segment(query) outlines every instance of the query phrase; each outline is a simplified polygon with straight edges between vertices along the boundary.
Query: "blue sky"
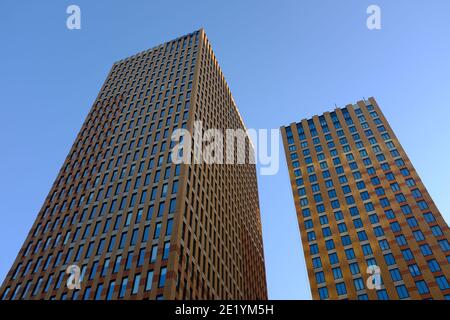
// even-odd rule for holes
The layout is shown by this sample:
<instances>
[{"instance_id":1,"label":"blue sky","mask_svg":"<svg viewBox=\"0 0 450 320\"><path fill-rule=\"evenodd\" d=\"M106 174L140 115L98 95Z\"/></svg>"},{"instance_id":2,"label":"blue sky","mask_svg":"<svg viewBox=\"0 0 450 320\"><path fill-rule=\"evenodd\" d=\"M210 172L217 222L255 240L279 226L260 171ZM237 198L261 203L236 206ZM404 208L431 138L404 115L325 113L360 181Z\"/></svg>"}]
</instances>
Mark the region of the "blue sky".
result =
<instances>
[{"instance_id":1,"label":"blue sky","mask_svg":"<svg viewBox=\"0 0 450 320\"><path fill-rule=\"evenodd\" d=\"M245 122L249 128L275 128L317 114L372 96L376 98L446 220L450 222L449 170L443 170L450 157L450 107L449 18L450 4L448 0L415 1L409 0L384 1L378 0L240 1L35 1L1 0L0 39L2 44L0 52L0 178L0 282L4 278L24 240L113 62L199 28L204 27ZM269 297L275 299L309 299L310 295L292 195L283 153L280 149L280 171L276 176L259 176L259 186ZM366 9L371 3L381 7L382 30L366 29ZM66 25L66 9L71 3L81 7L81 30L67 30Z\"/></svg>"}]
</instances>

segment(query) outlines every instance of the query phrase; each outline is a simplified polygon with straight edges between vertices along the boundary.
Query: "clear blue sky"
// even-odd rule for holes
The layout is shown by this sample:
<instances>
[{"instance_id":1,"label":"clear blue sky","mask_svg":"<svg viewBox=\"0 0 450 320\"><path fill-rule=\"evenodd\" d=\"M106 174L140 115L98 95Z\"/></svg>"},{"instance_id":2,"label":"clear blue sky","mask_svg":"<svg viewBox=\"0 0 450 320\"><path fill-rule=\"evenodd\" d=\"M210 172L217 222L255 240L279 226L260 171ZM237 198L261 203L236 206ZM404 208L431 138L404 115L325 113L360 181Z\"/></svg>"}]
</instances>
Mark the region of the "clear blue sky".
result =
<instances>
[{"instance_id":1,"label":"clear blue sky","mask_svg":"<svg viewBox=\"0 0 450 320\"><path fill-rule=\"evenodd\" d=\"M377 0L241 1L35 1L1 0L0 5L0 98L0 282L4 278L27 234L113 62L204 26L246 124L252 128L273 128L333 109L335 102L339 107L372 95L376 98L446 220L450 221L449 170L445 169L450 158L450 58L450 1ZM310 295L290 185L283 153L279 173L275 176L259 177L260 198L269 296L274 299L309 299ZM66 29L66 7L71 4L80 5L82 15L82 29L76 32ZM382 12L382 30L371 31L366 28L366 8L371 4L380 5Z\"/></svg>"}]
</instances>

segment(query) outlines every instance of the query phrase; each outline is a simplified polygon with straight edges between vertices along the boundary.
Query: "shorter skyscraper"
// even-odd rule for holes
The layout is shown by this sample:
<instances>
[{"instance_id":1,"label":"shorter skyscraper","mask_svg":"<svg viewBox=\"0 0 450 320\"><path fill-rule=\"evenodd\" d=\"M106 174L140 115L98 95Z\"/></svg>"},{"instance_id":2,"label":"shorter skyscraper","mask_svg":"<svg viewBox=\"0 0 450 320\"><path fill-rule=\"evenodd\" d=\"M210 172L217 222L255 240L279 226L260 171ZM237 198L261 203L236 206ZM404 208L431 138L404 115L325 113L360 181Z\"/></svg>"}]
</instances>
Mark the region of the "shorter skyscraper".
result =
<instances>
[{"instance_id":1,"label":"shorter skyscraper","mask_svg":"<svg viewBox=\"0 0 450 320\"><path fill-rule=\"evenodd\" d=\"M374 99L352 105L283 127L282 134L312 295L314 299L450 299L450 289L449 285L450 263L449 228L431 198L409 159Z\"/></svg>"}]
</instances>

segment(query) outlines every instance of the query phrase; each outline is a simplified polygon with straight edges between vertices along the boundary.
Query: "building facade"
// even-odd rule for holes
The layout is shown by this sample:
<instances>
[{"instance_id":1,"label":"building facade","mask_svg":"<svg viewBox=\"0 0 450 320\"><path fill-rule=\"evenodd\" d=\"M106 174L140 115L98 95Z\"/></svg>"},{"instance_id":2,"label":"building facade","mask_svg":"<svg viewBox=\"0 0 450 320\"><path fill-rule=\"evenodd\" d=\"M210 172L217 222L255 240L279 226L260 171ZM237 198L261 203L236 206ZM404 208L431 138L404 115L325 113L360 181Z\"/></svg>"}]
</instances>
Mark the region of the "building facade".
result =
<instances>
[{"instance_id":1,"label":"building facade","mask_svg":"<svg viewBox=\"0 0 450 320\"><path fill-rule=\"evenodd\" d=\"M281 128L306 264L313 299L449 299L450 252L448 227L375 100L369 99ZM381 283L376 281L377 275L381 275Z\"/></svg>"},{"instance_id":2,"label":"building facade","mask_svg":"<svg viewBox=\"0 0 450 320\"><path fill-rule=\"evenodd\" d=\"M172 160L172 134L175 129L193 130L194 121L203 121L203 128L245 128L226 82L203 29L192 33L115 63L88 115L17 257L0 290L0 299L267 299L263 248L255 165L250 163L237 165L203 164L175 164ZM66 285L69 275L65 270L72 265L80 267L80 289L70 290Z\"/></svg>"}]
</instances>

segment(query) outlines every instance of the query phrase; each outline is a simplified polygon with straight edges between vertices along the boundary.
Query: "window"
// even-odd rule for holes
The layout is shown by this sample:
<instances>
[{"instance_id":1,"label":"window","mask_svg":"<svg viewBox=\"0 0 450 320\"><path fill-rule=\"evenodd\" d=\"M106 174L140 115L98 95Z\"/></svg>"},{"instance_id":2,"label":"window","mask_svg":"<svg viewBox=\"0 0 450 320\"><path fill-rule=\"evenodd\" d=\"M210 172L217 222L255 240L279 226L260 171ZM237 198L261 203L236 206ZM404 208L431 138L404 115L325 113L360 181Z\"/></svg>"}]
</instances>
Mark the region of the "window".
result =
<instances>
[{"instance_id":1,"label":"window","mask_svg":"<svg viewBox=\"0 0 450 320\"><path fill-rule=\"evenodd\" d=\"M360 242L362 242L368 240L368 239L367 235L365 231L359 231L358 233L357 231L358 238Z\"/></svg>"},{"instance_id":2,"label":"window","mask_svg":"<svg viewBox=\"0 0 450 320\"><path fill-rule=\"evenodd\" d=\"M339 263L338 257L336 253L331 253L330 255L329 253L329 257L330 263L331 265Z\"/></svg>"},{"instance_id":3,"label":"window","mask_svg":"<svg viewBox=\"0 0 450 320\"><path fill-rule=\"evenodd\" d=\"M124 298L126 291L128 282L128 278L126 277L124 278L123 278L119 293L119 298Z\"/></svg>"},{"instance_id":4,"label":"window","mask_svg":"<svg viewBox=\"0 0 450 320\"><path fill-rule=\"evenodd\" d=\"M125 270L129 270L130 269L132 264L133 252L128 252L127 258L125 266Z\"/></svg>"},{"instance_id":5,"label":"window","mask_svg":"<svg viewBox=\"0 0 450 320\"><path fill-rule=\"evenodd\" d=\"M95 300L100 300L101 298L101 296L103 288L103 284L99 284L96 291L95 296Z\"/></svg>"},{"instance_id":6,"label":"window","mask_svg":"<svg viewBox=\"0 0 450 320\"><path fill-rule=\"evenodd\" d=\"M432 251L429 245L428 244L424 244L420 246L420 249L423 255L426 256L432 255Z\"/></svg>"},{"instance_id":7,"label":"window","mask_svg":"<svg viewBox=\"0 0 450 320\"><path fill-rule=\"evenodd\" d=\"M363 226L363 224L361 219L359 218L356 219L355 220L354 218L353 223L356 229L364 227ZM358 232L358 238L360 237Z\"/></svg>"},{"instance_id":8,"label":"window","mask_svg":"<svg viewBox=\"0 0 450 320\"><path fill-rule=\"evenodd\" d=\"M111 281L109 286L107 295L106 300L111 300L113 296L114 293L115 281Z\"/></svg>"},{"instance_id":9,"label":"window","mask_svg":"<svg viewBox=\"0 0 450 320\"><path fill-rule=\"evenodd\" d=\"M355 262L350 264L349 263L350 270L352 274L352 275L359 274L360 272L359 266L357 262Z\"/></svg>"},{"instance_id":10,"label":"window","mask_svg":"<svg viewBox=\"0 0 450 320\"><path fill-rule=\"evenodd\" d=\"M329 299L327 298L329 297L327 287L323 287L318 289L319 292L319 296L321 300Z\"/></svg>"},{"instance_id":11,"label":"window","mask_svg":"<svg viewBox=\"0 0 450 320\"><path fill-rule=\"evenodd\" d=\"M381 200L380 198L380 203L383 208L389 207L390 205L390 203L388 199L386 198L382 198Z\"/></svg>"},{"instance_id":12,"label":"window","mask_svg":"<svg viewBox=\"0 0 450 320\"><path fill-rule=\"evenodd\" d=\"M422 230L417 230L413 232L413 233L415 240L419 242L425 240L425 238L422 232L420 231Z\"/></svg>"},{"instance_id":13,"label":"window","mask_svg":"<svg viewBox=\"0 0 450 320\"><path fill-rule=\"evenodd\" d=\"M119 244L119 249L123 249L124 248L127 234L127 232L123 232L121 235L120 241Z\"/></svg>"},{"instance_id":14,"label":"window","mask_svg":"<svg viewBox=\"0 0 450 320\"><path fill-rule=\"evenodd\" d=\"M167 268L165 267L163 267L160 269L160 273L158 285L159 288L164 287L166 279Z\"/></svg>"},{"instance_id":15,"label":"window","mask_svg":"<svg viewBox=\"0 0 450 320\"><path fill-rule=\"evenodd\" d=\"M93 280L95 275L96 275L97 271L98 263L98 261L95 261L92 266L91 271L89 278L89 280Z\"/></svg>"},{"instance_id":16,"label":"window","mask_svg":"<svg viewBox=\"0 0 450 320\"><path fill-rule=\"evenodd\" d=\"M419 294L423 295L424 294L428 294L430 292L428 287L425 281L423 280L419 280L421 281L416 281L416 286L418 290Z\"/></svg>"},{"instance_id":17,"label":"window","mask_svg":"<svg viewBox=\"0 0 450 320\"><path fill-rule=\"evenodd\" d=\"M450 249L450 245L447 239L443 239L438 241L439 245L440 246L442 251L445 252L449 251Z\"/></svg>"},{"instance_id":18,"label":"window","mask_svg":"<svg viewBox=\"0 0 450 320\"><path fill-rule=\"evenodd\" d=\"M342 272L340 268L341 267L337 267L332 269L334 279L337 280L342 278L343 276L342 277Z\"/></svg>"},{"instance_id":19,"label":"window","mask_svg":"<svg viewBox=\"0 0 450 320\"><path fill-rule=\"evenodd\" d=\"M313 255L317 254L319 253L318 246L317 244L311 244L310 247L310 254Z\"/></svg>"},{"instance_id":20,"label":"window","mask_svg":"<svg viewBox=\"0 0 450 320\"><path fill-rule=\"evenodd\" d=\"M384 289L380 290L377 291L377 296L379 300L389 300L389 298L386 290Z\"/></svg>"},{"instance_id":21,"label":"window","mask_svg":"<svg viewBox=\"0 0 450 320\"><path fill-rule=\"evenodd\" d=\"M384 189L381 187L377 187L375 190L376 194L379 196L383 196L385 193Z\"/></svg>"},{"instance_id":22,"label":"window","mask_svg":"<svg viewBox=\"0 0 450 320\"><path fill-rule=\"evenodd\" d=\"M322 229L323 237L328 237L332 235L331 230L329 227L325 227L323 228Z\"/></svg>"},{"instance_id":23,"label":"window","mask_svg":"<svg viewBox=\"0 0 450 320\"><path fill-rule=\"evenodd\" d=\"M365 256L370 255L372 254L372 250L370 244L364 244L366 245L362 245L363 253Z\"/></svg>"},{"instance_id":24,"label":"window","mask_svg":"<svg viewBox=\"0 0 450 320\"><path fill-rule=\"evenodd\" d=\"M377 264L375 258L369 258L365 260L367 261L366 262L368 266L376 266Z\"/></svg>"},{"instance_id":25,"label":"window","mask_svg":"<svg viewBox=\"0 0 450 320\"><path fill-rule=\"evenodd\" d=\"M134 246L135 245L137 241L138 230L137 228L133 230L131 239L130 244L130 246Z\"/></svg>"},{"instance_id":26,"label":"window","mask_svg":"<svg viewBox=\"0 0 450 320\"><path fill-rule=\"evenodd\" d=\"M151 271L148 271L147 276L146 286L145 289L146 291L150 291L152 289L153 275L153 270L149 270Z\"/></svg>"},{"instance_id":27,"label":"window","mask_svg":"<svg viewBox=\"0 0 450 320\"><path fill-rule=\"evenodd\" d=\"M398 222L396 221L394 222L393 222L390 224L391 228L391 229L394 233L396 232L400 232L401 230L401 228Z\"/></svg>"},{"instance_id":28,"label":"window","mask_svg":"<svg viewBox=\"0 0 450 320\"><path fill-rule=\"evenodd\" d=\"M154 235L154 239L158 239L160 235L161 231L161 222L158 222L155 227Z\"/></svg>"},{"instance_id":29,"label":"window","mask_svg":"<svg viewBox=\"0 0 450 320\"><path fill-rule=\"evenodd\" d=\"M110 258L107 258L104 260L104 264L101 272L101 276L104 277L106 276L108 268L109 268L110 260Z\"/></svg>"},{"instance_id":30,"label":"window","mask_svg":"<svg viewBox=\"0 0 450 320\"><path fill-rule=\"evenodd\" d=\"M450 288L449 284L445 276L443 275L435 278L438 285L441 290L446 290Z\"/></svg>"},{"instance_id":31,"label":"window","mask_svg":"<svg viewBox=\"0 0 450 320\"><path fill-rule=\"evenodd\" d=\"M396 267L395 269L391 269L389 272L393 282L400 281L402 280L402 277L398 269Z\"/></svg>"},{"instance_id":32,"label":"window","mask_svg":"<svg viewBox=\"0 0 450 320\"><path fill-rule=\"evenodd\" d=\"M434 222L435 220L435 219L432 213L430 212L426 212L428 213L424 213L424 217L427 222L430 223Z\"/></svg>"},{"instance_id":33,"label":"window","mask_svg":"<svg viewBox=\"0 0 450 320\"><path fill-rule=\"evenodd\" d=\"M390 253L386 254L385 253L384 258L385 260L387 265L389 266L394 264L396 263L395 260L394 256Z\"/></svg>"},{"instance_id":34,"label":"window","mask_svg":"<svg viewBox=\"0 0 450 320\"><path fill-rule=\"evenodd\" d=\"M115 244L116 236L114 235L112 236L111 237L110 242L108 248L108 252L112 252L113 249Z\"/></svg>"},{"instance_id":35,"label":"window","mask_svg":"<svg viewBox=\"0 0 450 320\"><path fill-rule=\"evenodd\" d=\"M153 245L151 250L150 263L155 263L157 258L157 253L158 247L157 245Z\"/></svg>"},{"instance_id":36,"label":"window","mask_svg":"<svg viewBox=\"0 0 450 320\"><path fill-rule=\"evenodd\" d=\"M400 246L403 246L407 244L407 243L406 239L404 235L400 235L396 237L397 244Z\"/></svg>"},{"instance_id":37,"label":"window","mask_svg":"<svg viewBox=\"0 0 450 320\"><path fill-rule=\"evenodd\" d=\"M347 228L345 223L343 222L338 224L338 229L340 233L342 233L347 232ZM346 245L343 243L351 243L351 241L349 237L347 236L342 236L344 237L348 237L348 239L342 239L343 244Z\"/></svg>"},{"instance_id":38,"label":"window","mask_svg":"<svg viewBox=\"0 0 450 320\"><path fill-rule=\"evenodd\" d=\"M391 209L384 211L385 214L388 219L394 219L395 217L395 215L392 209Z\"/></svg>"},{"instance_id":39,"label":"window","mask_svg":"<svg viewBox=\"0 0 450 320\"><path fill-rule=\"evenodd\" d=\"M408 215L412 213L411 207L409 205L405 204L406 205L402 205L401 208L402 212L404 215Z\"/></svg>"},{"instance_id":40,"label":"window","mask_svg":"<svg viewBox=\"0 0 450 320\"><path fill-rule=\"evenodd\" d=\"M140 274L136 274L133 283L132 294L134 295L138 293L139 289L139 287L141 276Z\"/></svg>"},{"instance_id":41,"label":"window","mask_svg":"<svg viewBox=\"0 0 450 320\"><path fill-rule=\"evenodd\" d=\"M316 257L312 259L313 266L315 269L323 267L322 266L320 257Z\"/></svg>"},{"instance_id":42,"label":"window","mask_svg":"<svg viewBox=\"0 0 450 320\"><path fill-rule=\"evenodd\" d=\"M442 231L438 225L434 225L436 226L432 226L431 228L433 235L437 237L443 235Z\"/></svg>"},{"instance_id":43,"label":"window","mask_svg":"<svg viewBox=\"0 0 450 320\"><path fill-rule=\"evenodd\" d=\"M83 300L89 300L91 289L91 287L86 287L86 288L85 292L83 296Z\"/></svg>"},{"instance_id":44,"label":"window","mask_svg":"<svg viewBox=\"0 0 450 320\"><path fill-rule=\"evenodd\" d=\"M166 236L170 236L172 233L173 223L173 219L168 219L167 222L166 232Z\"/></svg>"},{"instance_id":45,"label":"window","mask_svg":"<svg viewBox=\"0 0 450 320\"><path fill-rule=\"evenodd\" d=\"M33 297L34 296L40 291L41 284L42 286L43 279L41 276L38 280L38 281L32 293Z\"/></svg>"},{"instance_id":46,"label":"window","mask_svg":"<svg viewBox=\"0 0 450 320\"><path fill-rule=\"evenodd\" d=\"M320 272L316 272L315 275L316 280L317 284L321 284L325 282L325 277L323 272L321 270Z\"/></svg>"},{"instance_id":47,"label":"window","mask_svg":"<svg viewBox=\"0 0 450 320\"><path fill-rule=\"evenodd\" d=\"M353 280L356 291L363 290L364 288L364 280L363 282L362 278L357 278Z\"/></svg>"},{"instance_id":48,"label":"window","mask_svg":"<svg viewBox=\"0 0 450 320\"><path fill-rule=\"evenodd\" d=\"M369 219L371 223L371 224L375 224L379 222L379 219L377 214L375 213L370 215L369 214Z\"/></svg>"},{"instance_id":49,"label":"window","mask_svg":"<svg viewBox=\"0 0 450 320\"><path fill-rule=\"evenodd\" d=\"M167 260L169 256L170 250L170 242L168 241L167 240L164 244L163 252L163 256L162 258L163 260Z\"/></svg>"},{"instance_id":50,"label":"window","mask_svg":"<svg viewBox=\"0 0 450 320\"><path fill-rule=\"evenodd\" d=\"M311 231L307 233L307 237L309 242L316 240L316 236L314 231Z\"/></svg>"},{"instance_id":51,"label":"window","mask_svg":"<svg viewBox=\"0 0 450 320\"><path fill-rule=\"evenodd\" d=\"M341 237L342 245L345 246L349 245L351 244L351 240L349 235L346 235ZM344 226L346 225L344 224L343 224Z\"/></svg>"},{"instance_id":52,"label":"window","mask_svg":"<svg viewBox=\"0 0 450 320\"><path fill-rule=\"evenodd\" d=\"M413 260L414 258L412 251L409 249L404 249L406 250L402 250L402 253L405 260L408 261Z\"/></svg>"},{"instance_id":53,"label":"window","mask_svg":"<svg viewBox=\"0 0 450 320\"><path fill-rule=\"evenodd\" d=\"M430 272L437 272L441 270L439 263L434 259L430 260L428 262L429 269L432 271Z\"/></svg>"},{"instance_id":54,"label":"window","mask_svg":"<svg viewBox=\"0 0 450 320\"><path fill-rule=\"evenodd\" d=\"M346 248L345 253L348 261L349 260L355 259L355 254L353 249L351 248L347 249ZM330 263L331 261L331 256L330 258ZM337 256L336 255L336 259L337 261ZM337 263L339 262L335 262Z\"/></svg>"},{"instance_id":55,"label":"window","mask_svg":"<svg viewBox=\"0 0 450 320\"><path fill-rule=\"evenodd\" d=\"M384 232L382 227L380 226L378 226L374 228L374 232L376 237L380 237L384 235Z\"/></svg>"},{"instance_id":56,"label":"window","mask_svg":"<svg viewBox=\"0 0 450 320\"><path fill-rule=\"evenodd\" d=\"M400 286L396 286L396 290L398 295L400 299L405 299L409 297L409 293L408 292L405 285L398 285Z\"/></svg>"},{"instance_id":57,"label":"window","mask_svg":"<svg viewBox=\"0 0 450 320\"><path fill-rule=\"evenodd\" d=\"M120 264L122 259L122 256L120 255L118 256L117 256L114 267L113 272L113 273L117 273L118 272L120 268Z\"/></svg>"},{"instance_id":58,"label":"window","mask_svg":"<svg viewBox=\"0 0 450 320\"><path fill-rule=\"evenodd\" d=\"M338 294L339 295L343 295L347 294L347 292L346 288L345 283L340 283L336 284L336 290Z\"/></svg>"}]
</instances>

